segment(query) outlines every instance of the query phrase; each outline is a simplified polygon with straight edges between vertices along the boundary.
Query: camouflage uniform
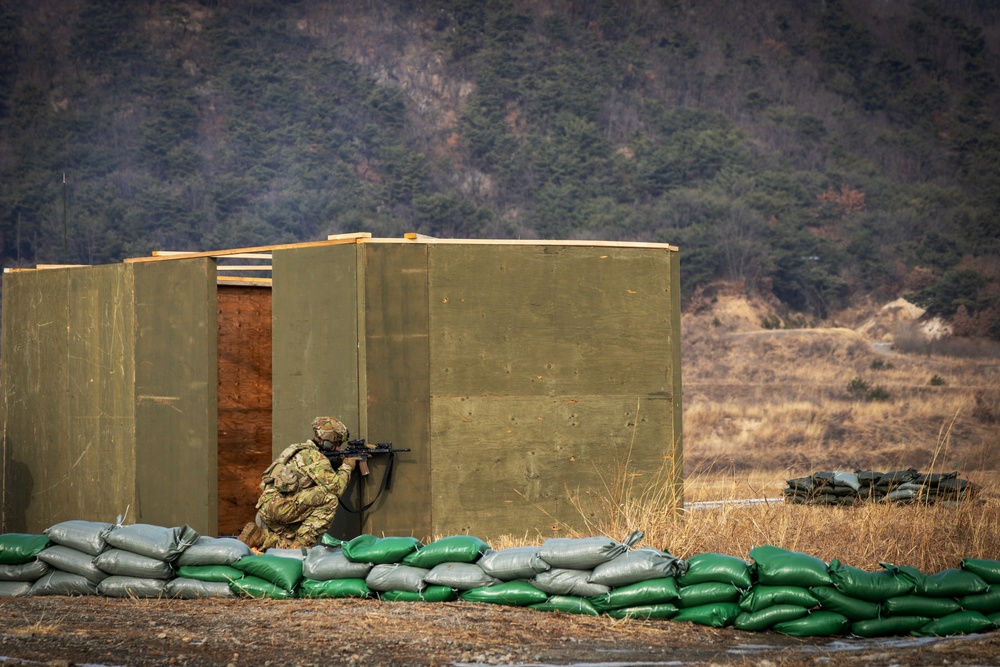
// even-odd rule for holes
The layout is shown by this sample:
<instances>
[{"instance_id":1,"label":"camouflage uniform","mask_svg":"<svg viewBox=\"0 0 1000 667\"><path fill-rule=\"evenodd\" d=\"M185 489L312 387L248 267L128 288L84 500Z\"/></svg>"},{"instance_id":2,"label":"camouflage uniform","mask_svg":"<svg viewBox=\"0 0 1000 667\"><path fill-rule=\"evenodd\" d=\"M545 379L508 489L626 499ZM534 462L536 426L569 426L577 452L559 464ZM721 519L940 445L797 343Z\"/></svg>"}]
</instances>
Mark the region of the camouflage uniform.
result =
<instances>
[{"instance_id":1,"label":"camouflage uniform","mask_svg":"<svg viewBox=\"0 0 1000 667\"><path fill-rule=\"evenodd\" d=\"M287 447L263 474L261 486L263 491L257 503L256 525L260 530L260 545L252 545L261 549L310 547L318 543L333 521L339 502L338 498L344 491L349 481L354 466L345 462L334 472L329 460L312 440Z\"/></svg>"}]
</instances>

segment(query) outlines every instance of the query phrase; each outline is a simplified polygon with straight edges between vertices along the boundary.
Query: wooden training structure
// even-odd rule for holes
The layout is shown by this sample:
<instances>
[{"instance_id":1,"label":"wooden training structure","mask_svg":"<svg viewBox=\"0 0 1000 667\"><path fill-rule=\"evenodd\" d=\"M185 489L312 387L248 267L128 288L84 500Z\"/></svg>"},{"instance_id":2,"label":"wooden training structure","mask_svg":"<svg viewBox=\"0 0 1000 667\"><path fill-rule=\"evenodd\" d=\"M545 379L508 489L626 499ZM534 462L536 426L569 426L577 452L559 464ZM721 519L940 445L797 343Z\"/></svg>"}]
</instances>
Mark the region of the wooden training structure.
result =
<instances>
[{"instance_id":1,"label":"wooden training structure","mask_svg":"<svg viewBox=\"0 0 1000 667\"><path fill-rule=\"evenodd\" d=\"M326 413L343 418L353 436L411 449L397 456L391 486L363 516L341 511L331 532L344 538L359 534L437 536L467 532L487 536L560 533L599 520L619 494L679 502L682 488L678 252L666 244L592 242L445 240L413 235L391 240L353 233L318 242L199 253L157 253L116 265L8 271L3 278L3 532L36 532L67 518L109 521L128 510L128 521L168 525L188 524L206 535L233 535L252 517L261 472L285 445L307 439L312 418ZM373 500L384 468L380 460L344 494L353 506Z\"/></svg>"}]
</instances>

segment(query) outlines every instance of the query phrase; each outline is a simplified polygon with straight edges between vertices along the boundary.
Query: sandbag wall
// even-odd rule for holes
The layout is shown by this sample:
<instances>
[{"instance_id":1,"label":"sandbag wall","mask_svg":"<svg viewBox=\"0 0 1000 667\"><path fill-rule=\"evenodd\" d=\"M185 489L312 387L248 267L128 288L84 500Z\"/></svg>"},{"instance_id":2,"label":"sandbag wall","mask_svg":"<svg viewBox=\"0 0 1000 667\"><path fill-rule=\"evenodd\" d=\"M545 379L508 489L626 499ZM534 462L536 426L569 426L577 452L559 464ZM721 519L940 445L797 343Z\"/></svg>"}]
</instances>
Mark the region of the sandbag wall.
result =
<instances>
[{"instance_id":1,"label":"sandbag wall","mask_svg":"<svg viewBox=\"0 0 1000 667\"><path fill-rule=\"evenodd\" d=\"M663 619L751 631L771 630L799 637L848 635L870 637L894 635L941 636L989 631L1000 627L1000 561L966 558L959 567L927 575L912 567L887 564L875 573L772 546L754 547L749 559L708 552L682 560L656 548L632 548L642 536L637 532L620 542L606 537L546 539L541 545L492 550L484 540L471 536L446 537L426 545L414 538L361 536L346 542L331 541L308 549L253 552L236 539L199 536L188 527L168 528L138 524L129 527L73 520L51 527L42 535L0 534L0 596L47 595L98 595L153 598L262 597L278 599L311 598L376 598L388 601L436 602L460 600L618 618Z\"/></svg>"},{"instance_id":2,"label":"sandbag wall","mask_svg":"<svg viewBox=\"0 0 1000 667\"><path fill-rule=\"evenodd\" d=\"M913 503L962 502L974 499L980 494L981 486L958 477L958 472L924 474L912 469L885 472L867 471L843 472L816 472L809 476L787 480L783 493L786 502L813 505L846 505L861 502L883 502L903 504Z\"/></svg>"}]
</instances>

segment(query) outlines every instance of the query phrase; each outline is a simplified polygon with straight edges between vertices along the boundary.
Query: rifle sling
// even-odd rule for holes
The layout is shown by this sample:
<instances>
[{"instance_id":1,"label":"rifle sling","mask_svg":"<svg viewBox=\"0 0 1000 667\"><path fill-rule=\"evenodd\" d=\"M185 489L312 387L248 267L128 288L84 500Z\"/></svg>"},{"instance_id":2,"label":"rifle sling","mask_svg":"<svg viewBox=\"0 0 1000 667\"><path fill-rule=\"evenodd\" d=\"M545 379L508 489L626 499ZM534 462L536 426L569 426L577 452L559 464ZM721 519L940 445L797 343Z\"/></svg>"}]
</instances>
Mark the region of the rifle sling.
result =
<instances>
[{"instance_id":1,"label":"rifle sling","mask_svg":"<svg viewBox=\"0 0 1000 667\"><path fill-rule=\"evenodd\" d=\"M368 503L358 509L352 509L343 496L340 500L340 506L349 513L359 514L368 511L375 503L381 495L383 491L391 487L391 478L394 465L395 452L389 451L385 470L380 485L379 489L374 498ZM363 487L359 486L359 490Z\"/></svg>"}]
</instances>

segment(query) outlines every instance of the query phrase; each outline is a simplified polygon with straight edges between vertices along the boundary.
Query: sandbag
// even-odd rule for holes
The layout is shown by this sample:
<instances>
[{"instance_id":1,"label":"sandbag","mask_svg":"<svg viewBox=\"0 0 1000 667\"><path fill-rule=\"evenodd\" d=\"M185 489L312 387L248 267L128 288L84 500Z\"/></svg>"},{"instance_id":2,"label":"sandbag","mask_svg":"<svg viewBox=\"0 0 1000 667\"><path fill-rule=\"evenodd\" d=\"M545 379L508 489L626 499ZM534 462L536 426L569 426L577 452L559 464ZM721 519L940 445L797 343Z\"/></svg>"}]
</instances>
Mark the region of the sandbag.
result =
<instances>
[{"instance_id":1,"label":"sandbag","mask_svg":"<svg viewBox=\"0 0 1000 667\"><path fill-rule=\"evenodd\" d=\"M346 578L326 580L318 580L306 578L300 584L297 595L301 598L321 599L334 598L366 598L373 597L374 593L366 584L364 578Z\"/></svg>"},{"instance_id":2,"label":"sandbag","mask_svg":"<svg viewBox=\"0 0 1000 667\"><path fill-rule=\"evenodd\" d=\"M244 557L230 566L247 575L260 578L286 591L294 591L303 577L303 562L296 559L264 554Z\"/></svg>"},{"instance_id":3,"label":"sandbag","mask_svg":"<svg viewBox=\"0 0 1000 667\"><path fill-rule=\"evenodd\" d=\"M231 581L239 579L245 576L243 572L228 565L185 565L178 568L176 573L178 577L192 579L205 582L222 583L228 584Z\"/></svg>"},{"instance_id":4,"label":"sandbag","mask_svg":"<svg viewBox=\"0 0 1000 667\"><path fill-rule=\"evenodd\" d=\"M0 565L20 565L31 561L41 551L50 545L49 536L43 535L16 533L8 533L0 535Z\"/></svg>"},{"instance_id":5,"label":"sandbag","mask_svg":"<svg viewBox=\"0 0 1000 667\"><path fill-rule=\"evenodd\" d=\"M48 528L43 532L53 543L75 549L93 556L97 556L107 548L106 536L116 528L114 524L103 522L94 522L82 520L71 520L56 524Z\"/></svg>"},{"instance_id":6,"label":"sandbag","mask_svg":"<svg viewBox=\"0 0 1000 667\"><path fill-rule=\"evenodd\" d=\"M750 631L761 631L766 630L779 623L795 620L804 617L809 613L807 608L791 604L777 604L751 612L743 611L734 619L733 626L739 630Z\"/></svg>"},{"instance_id":7,"label":"sandbag","mask_svg":"<svg viewBox=\"0 0 1000 667\"><path fill-rule=\"evenodd\" d=\"M539 589L551 595L559 595L589 598L606 594L610 591L610 587L605 585L591 583L588 581L591 571L562 568L554 568L538 574L530 581Z\"/></svg>"},{"instance_id":8,"label":"sandbag","mask_svg":"<svg viewBox=\"0 0 1000 667\"><path fill-rule=\"evenodd\" d=\"M23 597L31 594L32 582L24 581L0 581L0 598Z\"/></svg>"},{"instance_id":9,"label":"sandbag","mask_svg":"<svg viewBox=\"0 0 1000 667\"><path fill-rule=\"evenodd\" d=\"M844 594L833 587L814 587L809 590L818 600L822 609L838 613L846 617L850 621L854 622L878 618L880 614L880 607L878 603L851 597Z\"/></svg>"},{"instance_id":10,"label":"sandbag","mask_svg":"<svg viewBox=\"0 0 1000 667\"><path fill-rule=\"evenodd\" d=\"M832 581L837 590L850 597L871 602L880 602L889 598L907 594L913 591L916 585L912 578L905 576L894 566L882 566L886 569L875 572L870 572L840 563L837 559L830 561L829 574Z\"/></svg>"},{"instance_id":11,"label":"sandbag","mask_svg":"<svg viewBox=\"0 0 1000 667\"><path fill-rule=\"evenodd\" d=\"M678 576L687 570L687 564L665 552L650 548L644 548L628 551L607 562L595 567L588 579L589 582L608 586L614 588L650 579Z\"/></svg>"},{"instance_id":12,"label":"sandbag","mask_svg":"<svg viewBox=\"0 0 1000 667\"><path fill-rule=\"evenodd\" d=\"M613 618L620 619L637 619L641 620L654 619L671 619L675 617L679 610L676 606L670 603L641 605L609 610L603 613Z\"/></svg>"},{"instance_id":13,"label":"sandbag","mask_svg":"<svg viewBox=\"0 0 1000 667\"><path fill-rule=\"evenodd\" d=\"M35 581L51 570L51 566L43 561L34 558L24 564L10 565L0 565L0 582L31 582Z\"/></svg>"},{"instance_id":14,"label":"sandbag","mask_svg":"<svg viewBox=\"0 0 1000 667\"><path fill-rule=\"evenodd\" d=\"M85 577L94 587L109 575L98 568L93 562L94 557L86 553L64 545L56 544L38 553L37 558L57 570Z\"/></svg>"},{"instance_id":15,"label":"sandbag","mask_svg":"<svg viewBox=\"0 0 1000 667\"><path fill-rule=\"evenodd\" d=\"M685 573L678 577L678 585L687 586L703 583L713 582L728 583L745 590L750 588L753 584L749 563L741 558L717 553L701 553L686 560L688 567Z\"/></svg>"},{"instance_id":16,"label":"sandbag","mask_svg":"<svg viewBox=\"0 0 1000 667\"><path fill-rule=\"evenodd\" d=\"M109 597L130 598L160 598L166 596L165 590L166 582L162 579L155 579L127 576L119 576L115 575L104 579L97 587L98 595Z\"/></svg>"},{"instance_id":17,"label":"sandbag","mask_svg":"<svg viewBox=\"0 0 1000 667\"><path fill-rule=\"evenodd\" d=\"M765 585L810 587L828 585L832 583L826 563L816 557L770 545L752 548L749 555L754 562L758 583Z\"/></svg>"},{"instance_id":18,"label":"sandbag","mask_svg":"<svg viewBox=\"0 0 1000 667\"><path fill-rule=\"evenodd\" d=\"M444 562L430 569L423 580L429 585L443 585L461 591L484 586L489 586L500 583L499 579L486 574L479 566L473 563Z\"/></svg>"},{"instance_id":19,"label":"sandbag","mask_svg":"<svg viewBox=\"0 0 1000 667\"><path fill-rule=\"evenodd\" d=\"M319 581L341 579L366 578L374 565L369 562L352 562L347 559L341 548L334 548L321 545L311 548L303 563L303 577Z\"/></svg>"},{"instance_id":20,"label":"sandbag","mask_svg":"<svg viewBox=\"0 0 1000 667\"><path fill-rule=\"evenodd\" d=\"M946 569L933 574L924 575L915 588L915 593L925 596L934 597L958 597L986 592L990 586L982 578L970 571L961 569Z\"/></svg>"},{"instance_id":21,"label":"sandbag","mask_svg":"<svg viewBox=\"0 0 1000 667\"><path fill-rule=\"evenodd\" d=\"M418 546L416 550L405 557L402 562L407 565L429 569L446 562L469 563L476 562L484 552L490 548L486 542L477 537L466 535L444 537L425 546Z\"/></svg>"},{"instance_id":22,"label":"sandbag","mask_svg":"<svg viewBox=\"0 0 1000 667\"><path fill-rule=\"evenodd\" d=\"M727 603L737 603L741 595L740 589L734 585L720 582L708 582L689 586L683 586L679 588L679 595L676 605L681 608L699 607L707 605Z\"/></svg>"},{"instance_id":23,"label":"sandbag","mask_svg":"<svg viewBox=\"0 0 1000 667\"><path fill-rule=\"evenodd\" d=\"M177 577L166 582L165 593L168 597L182 599L230 598L235 597L227 582L207 581L181 577Z\"/></svg>"},{"instance_id":24,"label":"sandbag","mask_svg":"<svg viewBox=\"0 0 1000 667\"><path fill-rule=\"evenodd\" d=\"M909 634L914 631L919 629L931 621L929 618L916 616L892 616L894 617L875 618L853 622L850 627L850 633L857 636L867 638Z\"/></svg>"},{"instance_id":25,"label":"sandbag","mask_svg":"<svg viewBox=\"0 0 1000 667\"><path fill-rule=\"evenodd\" d=\"M578 570L590 570L620 555L644 537L642 531L635 531L622 543L607 537L567 538L549 538L544 541L539 550L539 557L554 568Z\"/></svg>"},{"instance_id":26,"label":"sandbag","mask_svg":"<svg viewBox=\"0 0 1000 667\"><path fill-rule=\"evenodd\" d=\"M165 561L117 548L112 548L95 557L93 562L96 567L106 574L115 576L139 578L164 579L172 578L175 574L171 565Z\"/></svg>"},{"instance_id":27,"label":"sandbag","mask_svg":"<svg viewBox=\"0 0 1000 667\"><path fill-rule=\"evenodd\" d=\"M476 563L489 575L505 581L520 579L529 579L540 573L548 570L551 566L539 557L539 547L528 546L524 547L514 547L498 550L487 550Z\"/></svg>"},{"instance_id":28,"label":"sandbag","mask_svg":"<svg viewBox=\"0 0 1000 667\"><path fill-rule=\"evenodd\" d=\"M398 590L381 592L377 593L380 600L395 602L449 602L457 599L457 594L451 587L434 585L428 586L418 593L410 591L400 591Z\"/></svg>"},{"instance_id":29,"label":"sandbag","mask_svg":"<svg viewBox=\"0 0 1000 667\"><path fill-rule=\"evenodd\" d=\"M767 607L780 604L793 605L809 609L819 604L819 600L808 589L794 586L774 586L758 585L742 593L739 601L742 611L750 613L757 612Z\"/></svg>"},{"instance_id":30,"label":"sandbag","mask_svg":"<svg viewBox=\"0 0 1000 667\"><path fill-rule=\"evenodd\" d=\"M965 558L961 560L961 568L978 575L987 583L991 585L1000 585L1000 560L994 560Z\"/></svg>"},{"instance_id":31,"label":"sandbag","mask_svg":"<svg viewBox=\"0 0 1000 667\"><path fill-rule=\"evenodd\" d=\"M285 558L289 558L304 562L310 550L304 547L298 548L269 548L263 553L266 555Z\"/></svg>"},{"instance_id":32,"label":"sandbag","mask_svg":"<svg viewBox=\"0 0 1000 667\"><path fill-rule=\"evenodd\" d=\"M713 627L726 627L732 624L742 611L736 602L720 602L688 607L681 607L678 612L673 618L674 621L686 622Z\"/></svg>"},{"instance_id":33,"label":"sandbag","mask_svg":"<svg viewBox=\"0 0 1000 667\"><path fill-rule=\"evenodd\" d=\"M977 611L986 615L992 614L1000 611L1000 586L991 586L987 592L974 595L964 596L957 599L957 601L963 610Z\"/></svg>"},{"instance_id":34,"label":"sandbag","mask_svg":"<svg viewBox=\"0 0 1000 667\"><path fill-rule=\"evenodd\" d=\"M463 591L458 598L470 602L480 602L513 606L526 606L543 603L548 599L549 595L526 581L511 581L509 582L502 582L495 585L475 588Z\"/></svg>"},{"instance_id":35,"label":"sandbag","mask_svg":"<svg viewBox=\"0 0 1000 667\"><path fill-rule=\"evenodd\" d=\"M277 585L265 579L252 575L247 575L239 579L229 582L228 586L235 595L260 599L271 599L286 600L295 598L294 592Z\"/></svg>"},{"instance_id":36,"label":"sandbag","mask_svg":"<svg viewBox=\"0 0 1000 667\"><path fill-rule=\"evenodd\" d=\"M528 608L539 611L555 611L567 613L594 616L600 616L597 611L586 598L566 595L554 595L544 602L530 605Z\"/></svg>"},{"instance_id":37,"label":"sandbag","mask_svg":"<svg viewBox=\"0 0 1000 667\"><path fill-rule=\"evenodd\" d=\"M961 610L959 603L955 599L929 597L917 595L907 595L887 599L880 604L883 615L888 616L918 616L927 617L932 619L946 616Z\"/></svg>"},{"instance_id":38,"label":"sandbag","mask_svg":"<svg viewBox=\"0 0 1000 667\"><path fill-rule=\"evenodd\" d=\"M994 627L989 618L979 612L973 611L960 611L931 621L917 630L911 631L912 635L920 637L945 636L964 634L972 634L989 630Z\"/></svg>"},{"instance_id":39,"label":"sandbag","mask_svg":"<svg viewBox=\"0 0 1000 667\"><path fill-rule=\"evenodd\" d=\"M602 612L610 610L628 607L637 607L667 603L675 603L680 597L679 590L673 577L666 577L655 579L650 579L614 589L605 594L591 597L590 601L597 610Z\"/></svg>"},{"instance_id":40,"label":"sandbag","mask_svg":"<svg viewBox=\"0 0 1000 667\"><path fill-rule=\"evenodd\" d=\"M171 528L147 524L134 524L126 526L121 526L109 532L106 537L107 544L113 547L166 562L171 562L177 559L182 552L195 543L200 535L193 529L186 525Z\"/></svg>"},{"instance_id":41,"label":"sandbag","mask_svg":"<svg viewBox=\"0 0 1000 667\"><path fill-rule=\"evenodd\" d=\"M850 623L846 617L835 612L821 610L813 612L802 618L775 624L771 629L777 632L797 637L824 637L844 634L848 630Z\"/></svg>"},{"instance_id":42,"label":"sandbag","mask_svg":"<svg viewBox=\"0 0 1000 667\"><path fill-rule=\"evenodd\" d=\"M343 553L348 560L354 562L381 564L388 564L399 563L407 556L418 548L421 544L420 540L412 537L389 537L379 538L368 534L364 534L342 544Z\"/></svg>"},{"instance_id":43,"label":"sandbag","mask_svg":"<svg viewBox=\"0 0 1000 667\"><path fill-rule=\"evenodd\" d=\"M199 536L195 542L184 550L176 560L177 566L192 565L229 565L243 557L251 555L252 551L247 545L235 538L217 538L206 536Z\"/></svg>"},{"instance_id":44,"label":"sandbag","mask_svg":"<svg viewBox=\"0 0 1000 667\"><path fill-rule=\"evenodd\" d=\"M396 590L418 593L428 585L425 581L425 577L431 570L399 564L380 564L374 566L365 579L366 585L373 591L381 592Z\"/></svg>"},{"instance_id":45,"label":"sandbag","mask_svg":"<svg viewBox=\"0 0 1000 667\"><path fill-rule=\"evenodd\" d=\"M59 570L53 570L32 584L30 592L31 596L50 595L61 595L65 596L84 595L96 595L98 587L85 576Z\"/></svg>"}]
</instances>

